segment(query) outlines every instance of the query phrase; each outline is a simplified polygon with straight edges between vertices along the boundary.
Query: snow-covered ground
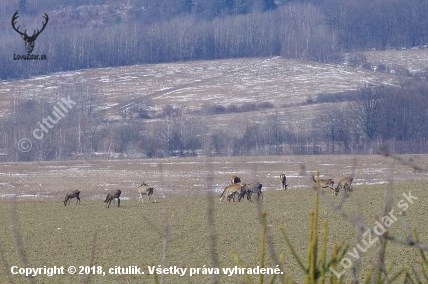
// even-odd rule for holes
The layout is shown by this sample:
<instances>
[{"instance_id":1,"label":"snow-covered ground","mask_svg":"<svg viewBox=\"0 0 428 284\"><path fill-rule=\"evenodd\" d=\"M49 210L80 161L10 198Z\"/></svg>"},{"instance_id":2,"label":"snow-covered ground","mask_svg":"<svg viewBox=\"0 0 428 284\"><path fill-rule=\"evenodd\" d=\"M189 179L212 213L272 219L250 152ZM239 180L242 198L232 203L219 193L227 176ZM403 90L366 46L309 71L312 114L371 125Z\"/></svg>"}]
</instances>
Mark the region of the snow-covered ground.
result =
<instances>
[{"instance_id":1,"label":"snow-covered ground","mask_svg":"<svg viewBox=\"0 0 428 284\"><path fill-rule=\"evenodd\" d=\"M0 100L4 102L16 98L42 98L54 100L70 94L84 92L97 96L99 100L98 110L107 111L106 115L117 115L122 110L144 101L149 101L156 110L168 104L192 109L199 108L204 104L237 105L248 103L270 102L274 104L283 106L299 104L321 93L332 93L358 89L367 84L397 84L398 78L392 74L387 74L349 67L343 65L325 64L272 57L274 58L254 58L144 65L96 69L65 72L23 80L0 82Z\"/></svg>"},{"instance_id":2,"label":"snow-covered ground","mask_svg":"<svg viewBox=\"0 0 428 284\"><path fill-rule=\"evenodd\" d=\"M17 198L29 199L54 198L60 200L67 190L81 189L81 199L101 199L107 189L121 189L123 197L133 199L137 198L136 188L143 181L155 187L156 193L161 197L173 194L204 193L208 191L219 192L228 184L230 175L239 175L243 182L250 183L259 182L263 184L263 191L280 190L281 186L279 176L282 172L287 176L288 190L309 190L313 185L310 175L316 175L318 170L321 177L336 179L340 177L349 175L354 177L354 189L368 185L379 185L392 182L396 185L403 183L415 182L428 184L428 155L401 156L404 160L408 160L426 170L422 172L416 172L410 167L389 158L375 155L347 156L269 156L265 157L179 158L132 160L89 161L27 163L8 163L0 164L0 199Z\"/></svg>"}]
</instances>

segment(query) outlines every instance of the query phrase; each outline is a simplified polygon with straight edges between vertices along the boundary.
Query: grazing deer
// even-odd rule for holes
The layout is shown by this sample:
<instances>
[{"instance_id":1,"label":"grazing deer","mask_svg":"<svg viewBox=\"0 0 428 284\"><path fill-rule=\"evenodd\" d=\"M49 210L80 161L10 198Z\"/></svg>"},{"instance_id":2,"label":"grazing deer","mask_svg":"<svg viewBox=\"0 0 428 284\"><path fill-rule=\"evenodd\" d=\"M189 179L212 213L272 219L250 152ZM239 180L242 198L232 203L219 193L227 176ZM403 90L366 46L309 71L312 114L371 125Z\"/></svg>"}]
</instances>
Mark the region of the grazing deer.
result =
<instances>
[{"instance_id":1,"label":"grazing deer","mask_svg":"<svg viewBox=\"0 0 428 284\"><path fill-rule=\"evenodd\" d=\"M343 188L348 192L352 192L353 188L352 187L353 177L342 177L344 178L340 178L335 189L334 190L334 194L337 196L341 188Z\"/></svg>"},{"instance_id":2,"label":"grazing deer","mask_svg":"<svg viewBox=\"0 0 428 284\"><path fill-rule=\"evenodd\" d=\"M330 187L329 188L333 191L334 194L334 183L333 179L325 179L315 178L314 174L313 176L312 174L312 179L315 183L317 186L321 187L321 189Z\"/></svg>"},{"instance_id":3,"label":"grazing deer","mask_svg":"<svg viewBox=\"0 0 428 284\"><path fill-rule=\"evenodd\" d=\"M257 202L260 198L260 195L263 200L263 194L261 188L262 190L262 185L261 183L258 183L254 184L244 184L241 189L240 192L238 200L239 201L246 196L247 196L247 200L253 201L252 200L252 194L257 194Z\"/></svg>"},{"instance_id":4,"label":"grazing deer","mask_svg":"<svg viewBox=\"0 0 428 284\"><path fill-rule=\"evenodd\" d=\"M76 206L79 202L80 205L80 199L79 194L80 196L80 190L72 190L74 191L67 192L64 199L64 205L70 204L71 200L71 199L76 198Z\"/></svg>"},{"instance_id":5,"label":"grazing deer","mask_svg":"<svg viewBox=\"0 0 428 284\"><path fill-rule=\"evenodd\" d=\"M18 13L18 11L16 11L13 16L12 19L11 23L14 30L21 35L22 38L25 42L25 46L27 50L27 53L30 54L33 50L35 45L35 41L42 31L43 31L47 24L49 19L48 15L46 13L43 17L46 21L47 22L42 22L42 26L43 25L41 30L33 30L33 34L32 36L28 36L26 32L28 31L26 29L23 33L19 30L20 26L16 27L15 27L17 19L19 18Z\"/></svg>"},{"instance_id":6,"label":"grazing deer","mask_svg":"<svg viewBox=\"0 0 428 284\"><path fill-rule=\"evenodd\" d=\"M241 181L241 180L238 176L234 175L233 175L229 177L231 181L232 186L234 184L240 183Z\"/></svg>"},{"instance_id":7,"label":"grazing deer","mask_svg":"<svg viewBox=\"0 0 428 284\"><path fill-rule=\"evenodd\" d=\"M137 203L141 202L140 201L144 202L143 197L145 195L149 196L148 197L148 202L153 194L154 188L150 186L149 186L144 182L139 186L138 186L137 190L139 194L139 199Z\"/></svg>"},{"instance_id":8,"label":"grazing deer","mask_svg":"<svg viewBox=\"0 0 428 284\"><path fill-rule=\"evenodd\" d=\"M235 195L239 195L242 187L246 184L233 184L225 187L225 188L220 196L220 201L223 202L224 198L227 198L229 202L233 197L233 202L235 202Z\"/></svg>"},{"instance_id":9,"label":"grazing deer","mask_svg":"<svg viewBox=\"0 0 428 284\"><path fill-rule=\"evenodd\" d=\"M120 199L121 191L119 189L113 190L109 191L104 202L104 205L107 206L108 209L111 203L114 198L117 198L118 202L118 208L120 205Z\"/></svg>"},{"instance_id":10,"label":"grazing deer","mask_svg":"<svg viewBox=\"0 0 428 284\"><path fill-rule=\"evenodd\" d=\"M284 190L284 192L287 188L288 184L286 182L286 178L285 174L281 174L280 177L280 178L282 185L282 190Z\"/></svg>"}]
</instances>

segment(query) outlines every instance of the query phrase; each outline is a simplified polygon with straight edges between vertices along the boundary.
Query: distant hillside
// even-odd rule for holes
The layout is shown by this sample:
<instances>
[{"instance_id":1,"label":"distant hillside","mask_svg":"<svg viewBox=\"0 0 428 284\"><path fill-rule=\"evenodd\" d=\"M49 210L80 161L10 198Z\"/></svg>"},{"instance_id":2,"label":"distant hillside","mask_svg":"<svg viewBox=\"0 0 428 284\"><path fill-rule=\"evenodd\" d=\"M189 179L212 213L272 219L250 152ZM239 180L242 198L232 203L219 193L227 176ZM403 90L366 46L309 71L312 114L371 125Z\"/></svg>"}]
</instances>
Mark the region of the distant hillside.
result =
<instances>
[{"instance_id":1,"label":"distant hillside","mask_svg":"<svg viewBox=\"0 0 428 284\"><path fill-rule=\"evenodd\" d=\"M236 58L251 58L281 56L285 58L337 64L344 61L346 52L411 48L422 48L428 46L428 5L418 0L400 1L382 0L378 1L330 0L323 1L313 0L304 1L294 0L273 1L269 0L232 0L228 1L206 0L201 1L187 0L126 0L58 1L54 0L38 1L21 0L2 4L0 12L0 24L4 27L0 32L0 79L18 79L60 72L92 68L126 66L139 64ZM25 44L20 35L11 27L11 18L16 11L20 11L14 25L16 30L19 26L22 32L26 30L30 33L41 28L45 13L50 17L45 30L37 37L32 54L43 56L48 60L38 61L16 60L16 56L26 55Z\"/></svg>"},{"instance_id":2,"label":"distant hillside","mask_svg":"<svg viewBox=\"0 0 428 284\"><path fill-rule=\"evenodd\" d=\"M0 82L0 102L2 106L0 130L3 138L1 147L4 160L44 160L86 157L121 156L150 157L198 155L318 154L323 153L372 153L380 144L393 145L396 152L426 152L428 113L428 88L422 61L405 60L406 56L423 58L428 49L389 52L391 64L384 62L383 52L364 54L349 54L347 65L324 64L278 57L236 59L141 65L124 67L92 69L58 73L24 80ZM68 97L77 104L57 123L51 125L44 123L63 99ZM18 150L16 146L24 136L33 142L32 150L27 153ZM40 135L43 128L43 138L36 138L34 131Z\"/></svg>"},{"instance_id":3,"label":"distant hillside","mask_svg":"<svg viewBox=\"0 0 428 284\"><path fill-rule=\"evenodd\" d=\"M5 81L0 86L1 99L6 106L14 98L18 100L29 99L45 100L53 102L66 94L78 95L79 92L89 93L97 100L96 111L106 119L124 119L126 114L135 117L139 107L144 107L152 115L168 106L194 112L215 105L226 107L250 104L269 103L276 108L303 107L309 101L315 101L318 94L337 93L359 89L367 85L398 85L400 79L396 75L370 71L366 69L349 67L341 65L325 64L275 57L271 58L237 59L209 61L195 61L183 63L139 65L135 66L84 70L60 73L32 78L27 80ZM10 113L10 108L2 108L2 115Z\"/></svg>"}]
</instances>

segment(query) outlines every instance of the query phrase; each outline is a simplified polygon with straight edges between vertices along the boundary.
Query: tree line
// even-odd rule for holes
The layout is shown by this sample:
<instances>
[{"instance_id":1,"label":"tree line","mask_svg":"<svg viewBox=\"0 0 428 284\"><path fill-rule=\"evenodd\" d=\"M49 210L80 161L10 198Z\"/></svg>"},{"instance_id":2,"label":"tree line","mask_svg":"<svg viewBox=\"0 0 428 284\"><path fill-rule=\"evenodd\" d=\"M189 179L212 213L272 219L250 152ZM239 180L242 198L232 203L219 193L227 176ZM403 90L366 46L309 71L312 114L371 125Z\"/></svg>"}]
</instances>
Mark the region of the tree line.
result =
<instances>
[{"instance_id":1,"label":"tree line","mask_svg":"<svg viewBox=\"0 0 428 284\"><path fill-rule=\"evenodd\" d=\"M8 155L1 158L8 161L59 160L116 156L129 157L155 157L203 155L212 156L297 154L350 154L373 153L381 146L386 146L394 153L428 153L428 147L428 84L423 80L414 80L399 87L384 87L368 86L360 90L341 96L348 96L348 101L322 104L323 111L317 114L311 126L309 121L306 132L300 132L283 124L282 119L275 110L274 106L262 104L239 109L251 113L257 106L261 109L269 107L272 114L264 116L255 122L247 118L251 115L240 116L230 121L227 127L214 127L201 118L217 114L213 112L208 113L203 109L191 112L181 109L172 110L167 105L162 113L153 118L150 114L141 117L116 121L105 120L99 112L95 111L99 97L95 90L74 86L73 90L63 90L59 96L67 97L69 94L76 105L41 139L34 139L32 134L42 120L52 114L54 103L31 100L15 100L12 115L0 122L0 131L1 135L0 148ZM17 147L19 140L25 137L32 141L32 149L28 152L22 152Z\"/></svg>"},{"instance_id":2,"label":"tree line","mask_svg":"<svg viewBox=\"0 0 428 284\"><path fill-rule=\"evenodd\" d=\"M37 39L34 53L47 55L47 61L13 61L13 54L25 53L23 41L10 26L10 19L17 7L9 3L4 3L0 21L5 28L1 30L0 57L0 79L12 79L54 72L89 68L175 61L263 56L281 56L326 62L340 60L343 51L423 46L428 44L428 3L423 0L375 0L308 0L304 1L238 0L164 0L137 0L122 2L103 0L81 1L50 1L36 1L36 6L21 0L19 6L23 14L21 20L26 17L36 30L40 24L45 10L50 16L50 21L46 29Z\"/></svg>"}]
</instances>

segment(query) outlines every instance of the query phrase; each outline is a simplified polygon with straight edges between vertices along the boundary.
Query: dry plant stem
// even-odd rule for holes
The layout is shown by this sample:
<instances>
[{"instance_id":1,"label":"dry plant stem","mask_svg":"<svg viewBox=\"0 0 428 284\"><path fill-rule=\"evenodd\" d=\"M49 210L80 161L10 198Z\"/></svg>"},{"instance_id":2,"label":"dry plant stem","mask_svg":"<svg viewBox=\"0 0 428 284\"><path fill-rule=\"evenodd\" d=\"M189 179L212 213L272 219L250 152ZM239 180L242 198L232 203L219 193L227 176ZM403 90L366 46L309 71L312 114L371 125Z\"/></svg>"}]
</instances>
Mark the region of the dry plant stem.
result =
<instances>
[{"instance_id":1,"label":"dry plant stem","mask_svg":"<svg viewBox=\"0 0 428 284\"><path fill-rule=\"evenodd\" d=\"M261 223L262 227L261 230L260 249L260 267L263 268L264 268L265 264L265 251L266 231L266 216L267 214L265 210L263 210L262 215ZM264 275L262 274L260 274L259 280L259 284L263 284L264 279Z\"/></svg>"},{"instance_id":2,"label":"dry plant stem","mask_svg":"<svg viewBox=\"0 0 428 284\"><path fill-rule=\"evenodd\" d=\"M217 237L215 221L215 216L214 193L208 190L207 195L207 213L209 232L210 253L211 257L212 267L219 267L219 264L217 248ZM209 175L206 179L207 188L212 188L213 176L212 178L213 169L212 165L208 159L206 162L206 168ZM212 279L209 283L218 283L220 279L220 275L214 274Z\"/></svg>"},{"instance_id":3,"label":"dry plant stem","mask_svg":"<svg viewBox=\"0 0 428 284\"><path fill-rule=\"evenodd\" d=\"M319 198L319 194L318 189L315 193L315 202L314 200L315 207L311 213L311 232L309 248L308 253L308 272L306 280L306 284L314 284L317 278L316 271L317 260L318 240L318 231L317 226L318 216ZM319 186L319 184L316 185ZM319 178L319 173L318 176Z\"/></svg>"},{"instance_id":4,"label":"dry plant stem","mask_svg":"<svg viewBox=\"0 0 428 284\"><path fill-rule=\"evenodd\" d=\"M162 262L162 267L168 267L168 261L167 263L168 257L168 252L169 234L169 230L168 211L166 206L164 216L165 216L164 223L163 238L162 253L162 257L161 264ZM161 279L161 283L165 283L165 274L162 274Z\"/></svg>"},{"instance_id":5,"label":"dry plant stem","mask_svg":"<svg viewBox=\"0 0 428 284\"><path fill-rule=\"evenodd\" d=\"M89 264L90 268L91 267L93 266L95 262L96 248L96 244L98 232L98 230L96 230L93 235L93 236L91 244L91 258ZM86 278L83 282L86 283L90 283L90 280L91 274L89 273Z\"/></svg>"},{"instance_id":6,"label":"dry plant stem","mask_svg":"<svg viewBox=\"0 0 428 284\"><path fill-rule=\"evenodd\" d=\"M24 247L24 243L19 228L19 220L18 220L16 204L16 199L13 203L13 205L10 209L10 216L14 240L15 240L15 244L19 255L24 266L25 267L31 267L28 260ZM33 276L29 276L28 279L29 283L33 284L34 283L35 284L36 282Z\"/></svg>"},{"instance_id":7,"label":"dry plant stem","mask_svg":"<svg viewBox=\"0 0 428 284\"><path fill-rule=\"evenodd\" d=\"M267 225L267 213L265 209L263 208L263 204L262 199L258 199L257 202L257 209L258 219L260 224L262 228L262 232L264 232L264 244L266 244L266 239L269 241L267 242L270 255L271 258L274 262L279 264L279 260L276 251L277 251L274 246L274 242L271 234L269 229ZM251 172L251 175L254 177L258 176L258 165L259 164L256 163L252 164ZM283 278L281 277L280 276L280 281L281 283L285 283ZM265 247L263 247L263 251L265 252ZM258 182L259 181L254 181L254 183ZM276 277L272 277L273 280Z\"/></svg>"},{"instance_id":8,"label":"dry plant stem","mask_svg":"<svg viewBox=\"0 0 428 284\"><path fill-rule=\"evenodd\" d=\"M389 157L401 163L402 164L410 167L416 171L421 172L426 172L427 170L417 165L410 159L411 160L406 160L396 155L391 154L389 150L385 147L380 147L377 153L386 157Z\"/></svg>"},{"instance_id":9,"label":"dry plant stem","mask_svg":"<svg viewBox=\"0 0 428 284\"><path fill-rule=\"evenodd\" d=\"M2 267L4 268L4 272L3 270L4 275L7 275L7 282L5 283L14 283L12 280L12 276L9 269L8 269L10 266L5 256L3 248L3 242L0 242L0 267Z\"/></svg>"},{"instance_id":10,"label":"dry plant stem","mask_svg":"<svg viewBox=\"0 0 428 284\"><path fill-rule=\"evenodd\" d=\"M325 279L326 263L327 256L328 228L328 222L326 219L323 224L322 239L322 248L321 252L320 261L319 263L321 268L320 283L323 284L325 283Z\"/></svg>"}]
</instances>

